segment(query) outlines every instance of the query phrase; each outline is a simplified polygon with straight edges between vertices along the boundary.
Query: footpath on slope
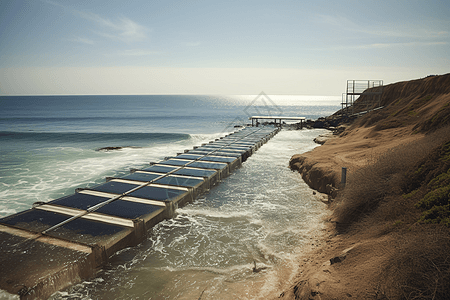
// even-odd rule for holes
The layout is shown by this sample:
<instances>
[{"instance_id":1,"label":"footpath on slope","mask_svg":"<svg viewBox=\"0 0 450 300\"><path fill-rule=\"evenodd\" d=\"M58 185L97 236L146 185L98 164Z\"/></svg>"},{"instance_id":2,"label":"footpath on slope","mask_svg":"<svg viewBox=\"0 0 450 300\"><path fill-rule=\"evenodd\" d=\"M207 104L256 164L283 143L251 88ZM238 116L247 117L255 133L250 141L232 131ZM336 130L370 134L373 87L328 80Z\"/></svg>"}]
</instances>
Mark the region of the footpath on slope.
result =
<instances>
[{"instance_id":1,"label":"footpath on slope","mask_svg":"<svg viewBox=\"0 0 450 300\"><path fill-rule=\"evenodd\" d=\"M448 245L449 232L447 227L440 225L424 225L417 222L421 213L405 195L401 195L401 174L395 173L372 177L367 167L383 161L401 164L403 160L411 167L420 162L423 156L449 139L449 130L442 132L442 128L450 128L450 74L392 84L385 87L381 102L384 108L367 114L355 121L342 132L329 138L323 145L307 153L293 156L290 162L291 169L297 170L308 185L319 192L327 194L333 215L330 219L324 221L329 225L320 247L307 251L299 261L300 271L295 280L277 298L282 299L406 299L414 297L439 299L440 291L448 289L448 283L441 283L441 278L433 279L436 286L430 286L424 281L415 288L408 278L414 274L425 274L425 267L417 262L407 248L414 250L418 257L443 249L432 248L436 244ZM345 200L359 191L349 191L354 186L347 184L347 190L340 186L342 166L347 168L349 182L363 183L359 197L371 198L370 191L380 192L370 187L379 185L376 180L387 181L381 186L390 188L381 192L376 202L368 207L357 207L354 212L360 216L348 223L342 222L343 207L347 208ZM354 107L363 104L365 97L361 95ZM410 154L418 145L426 150L414 150L419 153L415 156ZM450 261L448 250L441 260ZM417 249L420 243L426 243L431 246ZM449 263L445 264L446 276L450 273Z\"/></svg>"}]
</instances>

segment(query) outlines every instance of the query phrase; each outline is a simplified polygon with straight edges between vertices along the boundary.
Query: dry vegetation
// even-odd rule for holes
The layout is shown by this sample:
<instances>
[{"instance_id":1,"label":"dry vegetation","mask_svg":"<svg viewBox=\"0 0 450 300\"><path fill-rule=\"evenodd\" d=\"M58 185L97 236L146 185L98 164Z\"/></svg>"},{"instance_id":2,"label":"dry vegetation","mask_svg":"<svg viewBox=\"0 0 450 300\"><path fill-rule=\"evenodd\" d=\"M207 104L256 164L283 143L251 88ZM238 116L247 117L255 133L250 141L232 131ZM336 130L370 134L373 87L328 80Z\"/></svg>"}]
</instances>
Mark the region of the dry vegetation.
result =
<instances>
[{"instance_id":1,"label":"dry vegetation","mask_svg":"<svg viewBox=\"0 0 450 300\"><path fill-rule=\"evenodd\" d=\"M337 223L344 228L371 212L385 199L397 196L401 196L395 206L403 206L412 202L417 205L411 207L415 212L420 207L429 209L437 204L433 200L445 205L448 201L450 177L448 171L450 164L449 152L450 144L450 127L445 127L413 143L399 146L386 152L382 155L368 161L366 166L359 169L349 176L348 183L345 190L340 195L334 206L334 215ZM414 202L423 192L418 194L421 184L424 180L428 188L436 187L418 202ZM436 194L444 194L440 199ZM401 214L406 214L402 207ZM436 161L440 168L435 167Z\"/></svg>"},{"instance_id":2,"label":"dry vegetation","mask_svg":"<svg viewBox=\"0 0 450 300\"><path fill-rule=\"evenodd\" d=\"M400 146L387 152L352 174L346 187L333 205L334 211L333 217L338 231L353 234L363 231L372 236L381 236L389 233L395 236L396 245L392 245L396 251L392 253L379 277L383 287L383 294L390 299L447 299L450 294L450 236L449 207L450 185L450 127L446 127L414 143Z\"/></svg>"}]
</instances>

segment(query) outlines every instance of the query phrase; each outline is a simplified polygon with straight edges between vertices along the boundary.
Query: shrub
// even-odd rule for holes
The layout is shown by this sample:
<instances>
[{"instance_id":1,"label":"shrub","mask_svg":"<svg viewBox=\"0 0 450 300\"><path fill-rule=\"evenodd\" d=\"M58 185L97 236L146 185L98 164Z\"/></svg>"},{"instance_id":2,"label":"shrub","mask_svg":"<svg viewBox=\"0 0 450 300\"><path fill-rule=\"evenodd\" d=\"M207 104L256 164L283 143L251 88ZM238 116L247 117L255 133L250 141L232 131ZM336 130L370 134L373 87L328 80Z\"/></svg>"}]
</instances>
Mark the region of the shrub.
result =
<instances>
[{"instance_id":1,"label":"shrub","mask_svg":"<svg viewBox=\"0 0 450 300\"><path fill-rule=\"evenodd\" d=\"M450 169L445 173L443 173L432 179L428 184L429 187L433 188L437 188L441 186L450 184Z\"/></svg>"},{"instance_id":2,"label":"shrub","mask_svg":"<svg viewBox=\"0 0 450 300\"><path fill-rule=\"evenodd\" d=\"M447 159L450 155L450 142L447 142L438 147L423 161L419 163L420 167L412 174L412 182L415 182L414 187L421 183L422 196L415 205L415 207L423 210L422 215L419 220L419 222L428 224L433 223L438 224L442 224L446 226L450 226L449 218L450 216L449 204L450 200L450 161Z\"/></svg>"},{"instance_id":3,"label":"shrub","mask_svg":"<svg viewBox=\"0 0 450 300\"><path fill-rule=\"evenodd\" d=\"M424 212L419 220L419 222L421 222L427 224L441 224L445 226L450 227L450 204L446 204L448 205L434 206L430 209Z\"/></svg>"},{"instance_id":4,"label":"shrub","mask_svg":"<svg viewBox=\"0 0 450 300\"><path fill-rule=\"evenodd\" d=\"M427 193L423 199L416 203L415 207L420 208L430 209L436 206L440 206L445 205L449 203L450 185L447 186L438 188L431 191Z\"/></svg>"},{"instance_id":5,"label":"shrub","mask_svg":"<svg viewBox=\"0 0 450 300\"><path fill-rule=\"evenodd\" d=\"M393 254L381 273L382 281L384 281L391 298L402 299L447 299L450 294L450 239L447 231L433 230L411 232L398 237L396 247L397 251Z\"/></svg>"}]
</instances>

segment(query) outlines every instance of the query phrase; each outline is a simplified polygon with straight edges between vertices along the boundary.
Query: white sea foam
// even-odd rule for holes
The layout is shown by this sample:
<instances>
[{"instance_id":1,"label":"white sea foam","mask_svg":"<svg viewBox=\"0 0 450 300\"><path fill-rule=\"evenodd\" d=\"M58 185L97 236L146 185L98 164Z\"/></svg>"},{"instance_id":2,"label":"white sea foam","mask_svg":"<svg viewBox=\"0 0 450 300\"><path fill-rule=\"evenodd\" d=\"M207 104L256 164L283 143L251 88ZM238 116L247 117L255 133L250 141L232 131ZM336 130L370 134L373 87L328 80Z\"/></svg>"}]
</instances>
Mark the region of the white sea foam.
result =
<instances>
[{"instance_id":1,"label":"white sea foam","mask_svg":"<svg viewBox=\"0 0 450 300\"><path fill-rule=\"evenodd\" d=\"M216 134L195 136L186 140L182 140L169 144L157 144L141 148L125 148L119 151L97 152L92 149L84 149L73 147L59 147L41 148L37 150L38 155L36 160L31 160L22 167L8 168L9 177L0 179L0 202L14 212L31 207L34 202L41 201L45 202L54 199L73 193L77 187L89 187L104 182L104 178L108 176L115 176L126 174L130 168L142 168L150 162L163 160L167 156L174 156L185 149L214 138ZM11 211L0 211L0 217L7 215Z\"/></svg>"},{"instance_id":2,"label":"white sea foam","mask_svg":"<svg viewBox=\"0 0 450 300\"><path fill-rule=\"evenodd\" d=\"M9 293L5 291L0 289L0 300L17 300L21 298L17 295L14 295Z\"/></svg>"},{"instance_id":3,"label":"white sea foam","mask_svg":"<svg viewBox=\"0 0 450 300\"><path fill-rule=\"evenodd\" d=\"M185 214L191 216L204 216L212 218L222 219L239 218L247 218L252 216L252 213L249 211L236 211L232 212L228 211L217 210L202 208L204 209L197 209L192 207L194 206L190 206L188 207L179 209L177 212L179 214Z\"/></svg>"},{"instance_id":4,"label":"white sea foam","mask_svg":"<svg viewBox=\"0 0 450 300\"><path fill-rule=\"evenodd\" d=\"M3 205L0 205L0 216L4 216L13 214L17 212L15 209L8 208Z\"/></svg>"}]
</instances>

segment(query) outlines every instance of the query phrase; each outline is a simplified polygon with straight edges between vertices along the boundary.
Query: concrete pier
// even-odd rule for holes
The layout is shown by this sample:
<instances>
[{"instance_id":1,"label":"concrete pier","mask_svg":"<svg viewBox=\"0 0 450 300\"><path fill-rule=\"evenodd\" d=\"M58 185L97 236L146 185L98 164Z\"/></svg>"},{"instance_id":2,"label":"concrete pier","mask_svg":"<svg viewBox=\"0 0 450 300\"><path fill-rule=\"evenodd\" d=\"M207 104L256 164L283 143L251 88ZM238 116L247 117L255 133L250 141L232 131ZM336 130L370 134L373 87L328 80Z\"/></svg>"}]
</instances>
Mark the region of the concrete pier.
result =
<instances>
[{"instance_id":1,"label":"concrete pier","mask_svg":"<svg viewBox=\"0 0 450 300\"><path fill-rule=\"evenodd\" d=\"M177 208L192 202L200 195L207 191L237 168L260 147L278 132L280 128L264 127L247 127L216 140L185 151L175 157L164 160L139 170L133 170L127 175L120 178L107 178L105 183L89 188L76 190L74 194L44 203L35 203L32 208L0 219L0 288L23 299L45 299L58 290L94 276L115 252L125 248L136 245L146 238L147 231L162 220L173 217Z\"/></svg>"}]
</instances>

